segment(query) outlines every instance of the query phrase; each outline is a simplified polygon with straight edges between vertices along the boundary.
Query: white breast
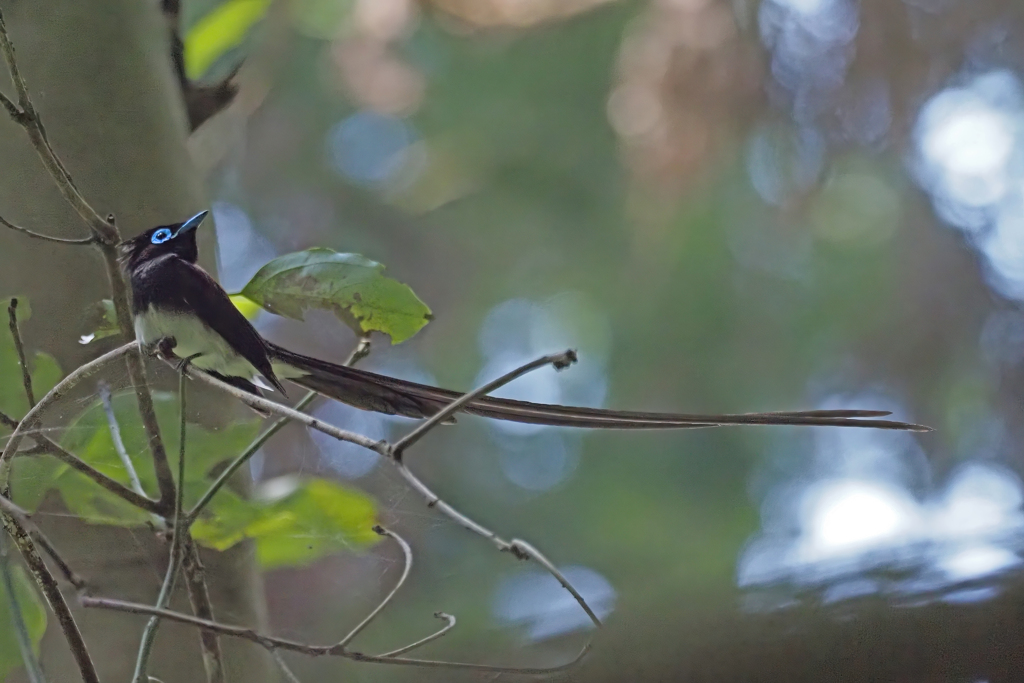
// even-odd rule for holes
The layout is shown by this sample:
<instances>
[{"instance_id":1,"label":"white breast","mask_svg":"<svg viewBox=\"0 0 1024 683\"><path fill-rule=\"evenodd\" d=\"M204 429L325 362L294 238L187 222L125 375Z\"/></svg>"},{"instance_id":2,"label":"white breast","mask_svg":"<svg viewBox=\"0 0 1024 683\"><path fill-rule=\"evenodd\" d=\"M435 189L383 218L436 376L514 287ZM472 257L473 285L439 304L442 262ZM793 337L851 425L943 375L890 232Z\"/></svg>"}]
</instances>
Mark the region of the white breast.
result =
<instances>
[{"instance_id":1,"label":"white breast","mask_svg":"<svg viewBox=\"0 0 1024 683\"><path fill-rule=\"evenodd\" d=\"M200 353L192 362L194 366L202 369L215 371L227 376L239 376L251 380L259 374L253 365L231 348L223 338L193 315L170 313L150 307L144 312L135 316L134 325L137 338L143 345L151 345L164 338L175 338L174 354L180 358L186 358Z\"/></svg>"}]
</instances>

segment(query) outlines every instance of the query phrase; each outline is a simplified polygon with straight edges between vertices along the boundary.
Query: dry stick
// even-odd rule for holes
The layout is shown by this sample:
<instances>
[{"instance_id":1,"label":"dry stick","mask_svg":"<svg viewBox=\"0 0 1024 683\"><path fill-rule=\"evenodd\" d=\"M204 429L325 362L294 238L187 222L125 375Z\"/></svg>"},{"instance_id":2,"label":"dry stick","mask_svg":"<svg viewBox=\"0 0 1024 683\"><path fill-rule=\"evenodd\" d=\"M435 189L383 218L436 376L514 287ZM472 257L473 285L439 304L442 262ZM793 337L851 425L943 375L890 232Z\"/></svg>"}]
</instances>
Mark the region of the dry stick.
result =
<instances>
[{"instance_id":1,"label":"dry stick","mask_svg":"<svg viewBox=\"0 0 1024 683\"><path fill-rule=\"evenodd\" d=\"M43 414L77 384L103 369L108 365L124 356L129 356L139 348L135 342L130 342L107 353L79 367L62 380L52 389L25 415L9 438L0 456L0 465L10 460L28 431L28 426L40 421Z\"/></svg>"},{"instance_id":2,"label":"dry stick","mask_svg":"<svg viewBox=\"0 0 1024 683\"><path fill-rule=\"evenodd\" d=\"M65 244L76 245L90 245L97 241L95 237L79 238L75 239L71 238L62 238L39 233L29 229L12 223L0 216L0 224L10 229L34 238L46 241Z\"/></svg>"},{"instance_id":3,"label":"dry stick","mask_svg":"<svg viewBox=\"0 0 1024 683\"><path fill-rule=\"evenodd\" d=\"M8 307L9 325L10 330L16 349L22 374L22 378L24 389L30 409L36 404L35 400L31 376L18 323L17 314L18 298L12 298Z\"/></svg>"},{"instance_id":4,"label":"dry stick","mask_svg":"<svg viewBox=\"0 0 1024 683\"><path fill-rule=\"evenodd\" d=\"M52 559L66 579L78 590L86 589L86 583L70 566L60 555L50 541L32 521L28 512L24 510L5 497L0 495L0 512L12 517L43 549Z\"/></svg>"},{"instance_id":5,"label":"dry stick","mask_svg":"<svg viewBox=\"0 0 1024 683\"><path fill-rule=\"evenodd\" d=\"M269 653L289 683L301 683L297 676L291 670L279 652L275 649L270 649Z\"/></svg>"},{"instance_id":6,"label":"dry stick","mask_svg":"<svg viewBox=\"0 0 1024 683\"><path fill-rule=\"evenodd\" d=\"M394 597L398 591L404 584L411 570L413 559L411 547L401 536L379 525L375 525L373 529L376 533L393 539L401 547L404 558L404 566L401 576L392 589L376 608L368 614L368 616L334 646L342 650L378 616Z\"/></svg>"},{"instance_id":7,"label":"dry stick","mask_svg":"<svg viewBox=\"0 0 1024 683\"><path fill-rule=\"evenodd\" d=\"M576 352L571 349L562 353L542 357L525 364L474 390L463 395L423 422L412 431L393 445L391 450L392 458L401 462L404 450L418 441L424 436L469 403L511 382L521 376L549 364L560 370L565 368L577 361Z\"/></svg>"},{"instance_id":8,"label":"dry stick","mask_svg":"<svg viewBox=\"0 0 1024 683\"><path fill-rule=\"evenodd\" d=\"M582 597L546 557L530 545L520 542L508 542L492 531L455 509L436 494L401 462L392 457L393 448L385 441L375 441L359 434L352 433L274 402L238 389L199 370L192 374L202 381L234 396L246 404L258 409L287 417L342 441L350 442L385 456L397 469L406 482L426 499L428 507L434 507L460 525L492 541L500 551L509 552L519 559L535 559L557 579L573 596L596 626L601 627L600 620ZM532 368L540 367L545 363L565 362L572 355L572 351L556 356L548 356L528 364ZM523 373L514 371L500 378L509 381ZM483 388L496 389L494 381ZM478 389L474 394L480 396Z\"/></svg>"},{"instance_id":9,"label":"dry stick","mask_svg":"<svg viewBox=\"0 0 1024 683\"><path fill-rule=\"evenodd\" d=\"M18 96L18 105L14 112L5 104L13 120L25 129L42 161L68 203L82 216L95 236L106 244L117 245L119 238L116 229L102 218L98 214L79 193L66 170L49 145L37 114L31 101L26 84L20 73L12 44L8 35L2 12L0 12L0 49L6 62Z\"/></svg>"},{"instance_id":10,"label":"dry stick","mask_svg":"<svg viewBox=\"0 0 1024 683\"><path fill-rule=\"evenodd\" d=\"M291 420L286 417L281 417L268 428L254 439L252 443L223 470L215 481L188 513L185 523L190 526L222 487L229 481L230 477L248 461L264 444ZM351 367L370 353L371 345L369 337L363 335L343 365ZM310 391L297 402L293 410L300 411L305 409L319 394L314 391Z\"/></svg>"},{"instance_id":11,"label":"dry stick","mask_svg":"<svg viewBox=\"0 0 1024 683\"><path fill-rule=\"evenodd\" d=\"M136 507L154 514L158 514L164 511L158 502L136 492L92 467L56 442L40 434L30 431L24 434L34 439L38 444L32 451L51 455L93 481L110 492Z\"/></svg>"},{"instance_id":12,"label":"dry stick","mask_svg":"<svg viewBox=\"0 0 1024 683\"><path fill-rule=\"evenodd\" d=\"M185 477L186 411L186 397L185 374L181 373L179 380L179 401L180 423L177 491L173 523L173 534L167 570L156 604L157 608L165 608L169 602L181 561L181 550L183 543L182 523ZM141 639L132 683L148 683L147 667L153 644L159 625L159 617L153 616L144 629ZM109 390L107 390L105 402L109 405ZM113 418L112 407L108 415Z\"/></svg>"},{"instance_id":13,"label":"dry stick","mask_svg":"<svg viewBox=\"0 0 1024 683\"><path fill-rule=\"evenodd\" d=\"M115 449L125 469L133 490L140 495L147 496L124 444L119 425L113 408L111 392L108 384L101 380L98 384L98 391L104 410Z\"/></svg>"},{"instance_id":14,"label":"dry stick","mask_svg":"<svg viewBox=\"0 0 1024 683\"><path fill-rule=\"evenodd\" d=\"M409 652L444 636L456 625L456 618L452 615L440 611L434 613L434 617L446 620L446 625L432 634L420 640L400 648L378 655L383 658L392 657Z\"/></svg>"},{"instance_id":15,"label":"dry stick","mask_svg":"<svg viewBox=\"0 0 1024 683\"><path fill-rule=\"evenodd\" d=\"M160 610L148 605L113 599L82 596L79 600L84 607L105 609L137 614L158 616L165 619L253 642L269 650L278 649L297 652L311 656L338 656L361 662L376 663L433 668L471 670L496 673L513 673L531 675L541 675L559 672L572 668L591 650L591 643L587 643L572 661L557 666L545 668L521 667L509 667L469 663L369 655L338 648L334 645L317 646L265 635L250 628L230 625L168 610Z\"/></svg>"},{"instance_id":16,"label":"dry stick","mask_svg":"<svg viewBox=\"0 0 1024 683\"><path fill-rule=\"evenodd\" d=\"M29 679L30 683L45 683L45 677L42 671L41 666L34 653L30 636L25 622L24 617L15 589L7 545L4 535L0 533L0 574L6 594L16 637L18 648Z\"/></svg>"},{"instance_id":17,"label":"dry stick","mask_svg":"<svg viewBox=\"0 0 1024 683\"><path fill-rule=\"evenodd\" d=\"M103 219L79 192L69 173L49 143L40 118L34 108L25 82L20 73L12 44L0 10L0 49L6 62L18 96L18 107L13 107L9 99L5 105L13 120L24 128L43 164L66 200L79 214L87 224L103 257L120 331L126 340L134 337L127 287L117 259L117 247L120 237L112 215ZM137 352L126 357L129 378L135 390L142 420L152 457L161 495L160 503L167 511L172 508L174 497L173 477L161 437L141 355Z\"/></svg>"},{"instance_id":18,"label":"dry stick","mask_svg":"<svg viewBox=\"0 0 1024 683\"><path fill-rule=\"evenodd\" d=\"M8 514L0 514L0 520L20 551L27 567L43 593L51 609L57 618L82 677L84 683L99 683L99 678L83 637L65 600L56 581L39 554L28 531L20 523L18 519Z\"/></svg>"},{"instance_id":19,"label":"dry stick","mask_svg":"<svg viewBox=\"0 0 1024 683\"><path fill-rule=\"evenodd\" d=\"M184 552L182 568L193 612L198 619L213 621L213 610L205 577L205 571L200 558L197 547L186 528L181 531ZM207 676L208 683L224 683L225 677L222 652L217 634L212 630L202 629L200 633L200 642L204 666Z\"/></svg>"}]
</instances>

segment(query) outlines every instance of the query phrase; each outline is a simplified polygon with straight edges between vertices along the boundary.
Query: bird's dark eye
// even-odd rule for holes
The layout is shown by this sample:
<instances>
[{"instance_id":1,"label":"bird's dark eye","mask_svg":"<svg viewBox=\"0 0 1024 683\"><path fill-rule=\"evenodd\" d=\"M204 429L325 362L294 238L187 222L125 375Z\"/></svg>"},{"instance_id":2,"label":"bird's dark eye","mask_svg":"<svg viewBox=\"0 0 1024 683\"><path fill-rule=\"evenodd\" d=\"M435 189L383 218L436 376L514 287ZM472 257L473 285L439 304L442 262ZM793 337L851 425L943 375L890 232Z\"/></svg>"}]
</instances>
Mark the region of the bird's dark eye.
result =
<instances>
[{"instance_id":1,"label":"bird's dark eye","mask_svg":"<svg viewBox=\"0 0 1024 683\"><path fill-rule=\"evenodd\" d=\"M160 244L167 241L172 237L172 233L170 229L166 228L162 228L153 233L150 241L154 244Z\"/></svg>"}]
</instances>

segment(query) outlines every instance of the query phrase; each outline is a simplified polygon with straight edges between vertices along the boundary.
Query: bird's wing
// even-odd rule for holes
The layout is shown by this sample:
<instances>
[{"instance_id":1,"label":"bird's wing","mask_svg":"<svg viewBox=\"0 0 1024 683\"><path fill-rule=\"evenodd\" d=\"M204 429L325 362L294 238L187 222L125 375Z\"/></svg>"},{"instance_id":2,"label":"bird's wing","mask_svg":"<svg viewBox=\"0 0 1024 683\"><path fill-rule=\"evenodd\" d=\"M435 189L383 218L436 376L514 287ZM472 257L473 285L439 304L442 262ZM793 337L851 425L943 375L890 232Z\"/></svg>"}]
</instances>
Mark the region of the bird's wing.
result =
<instances>
[{"instance_id":1,"label":"bird's wing","mask_svg":"<svg viewBox=\"0 0 1024 683\"><path fill-rule=\"evenodd\" d=\"M221 286L202 268L177 257L167 258L162 267L169 279L163 281L174 283L171 295L176 299L175 308L196 314L202 322L225 340L230 347L247 361L276 388L284 394L283 387L273 371L265 341L235 306Z\"/></svg>"}]
</instances>

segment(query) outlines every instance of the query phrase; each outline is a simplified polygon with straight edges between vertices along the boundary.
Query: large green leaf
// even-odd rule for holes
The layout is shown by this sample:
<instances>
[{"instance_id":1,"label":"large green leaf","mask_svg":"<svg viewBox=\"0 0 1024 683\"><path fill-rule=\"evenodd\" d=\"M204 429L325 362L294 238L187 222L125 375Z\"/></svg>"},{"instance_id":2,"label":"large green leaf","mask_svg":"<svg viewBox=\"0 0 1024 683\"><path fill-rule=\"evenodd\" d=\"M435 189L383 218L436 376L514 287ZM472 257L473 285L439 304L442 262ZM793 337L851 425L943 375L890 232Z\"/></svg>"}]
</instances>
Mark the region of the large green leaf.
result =
<instances>
[{"instance_id":1,"label":"large green leaf","mask_svg":"<svg viewBox=\"0 0 1024 683\"><path fill-rule=\"evenodd\" d=\"M384 266L357 254L343 254L324 248L314 248L277 258L264 265L240 293L273 313L301 320L308 309L322 309L331 311L358 333L377 331L390 335L392 343L400 343L417 333L431 318L430 310L409 287L383 275Z\"/></svg>"},{"instance_id":2,"label":"large green leaf","mask_svg":"<svg viewBox=\"0 0 1024 683\"><path fill-rule=\"evenodd\" d=\"M223 550L247 538L255 539L258 559L265 568L305 565L321 557L347 549L361 549L377 541L380 537L371 529L376 522L376 512L373 500L364 494L323 479L302 480L287 475L262 484L253 501L232 500L196 522L192 534L202 544Z\"/></svg>"},{"instance_id":3,"label":"large green leaf","mask_svg":"<svg viewBox=\"0 0 1024 683\"><path fill-rule=\"evenodd\" d=\"M13 565L11 569L15 597L35 653L38 655L40 643L46 628L47 616L45 607L33 584L21 566ZM4 681L11 671L22 665L22 659L13 622L12 606L5 585L0 581L0 681Z\"/></svg>"},{"instance_id":4,"label":"large green leaf","mask_svg":"<svg viewBox=\"0 0 1024 683\"><path fill-rule=\"evenodd\" d=\"M22 417L29 407L23 386L21 367L14 342L6 324L0 328L0 411L16 419ZM27 352L34 393L37 399L42 397L62 379L63 374L57 362L51 355L41 352ZM26 300L19 297L18 312L19 323L23 323L31 317L31 310ZM6 305L10 301L10 297L2 299L3 318L6 323ZM9 433L9 429L0 424L0 434Z\"/></svg>"}]
</instances>

